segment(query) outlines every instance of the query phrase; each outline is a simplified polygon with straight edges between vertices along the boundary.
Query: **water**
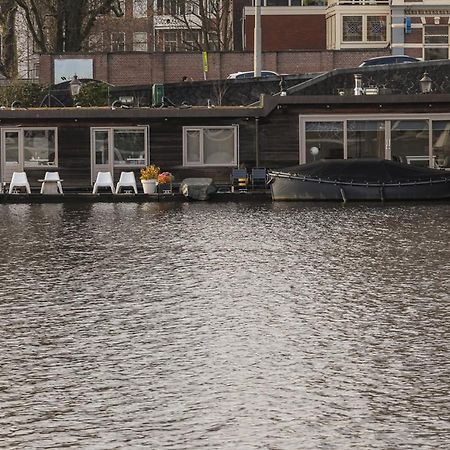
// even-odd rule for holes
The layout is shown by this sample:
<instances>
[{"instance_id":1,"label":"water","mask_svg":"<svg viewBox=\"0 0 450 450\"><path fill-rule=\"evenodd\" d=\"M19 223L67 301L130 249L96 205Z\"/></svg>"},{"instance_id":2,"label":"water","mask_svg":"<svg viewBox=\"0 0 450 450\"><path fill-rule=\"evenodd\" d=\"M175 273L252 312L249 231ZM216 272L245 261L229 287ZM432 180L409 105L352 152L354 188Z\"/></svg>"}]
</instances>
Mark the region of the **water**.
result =
<instances>
[{"instance_id":1,"label":"water","mask_svg":"<svg viewBox=\"0 0 450 450\"><path fill-rule=\"evenodd\" d=\"M49 448L242 449L449 449L450 442L450 279L450 204L365 205L257 203L233 203L0 205L0 447L11 449Z\"/></svg>"}]
</instances>

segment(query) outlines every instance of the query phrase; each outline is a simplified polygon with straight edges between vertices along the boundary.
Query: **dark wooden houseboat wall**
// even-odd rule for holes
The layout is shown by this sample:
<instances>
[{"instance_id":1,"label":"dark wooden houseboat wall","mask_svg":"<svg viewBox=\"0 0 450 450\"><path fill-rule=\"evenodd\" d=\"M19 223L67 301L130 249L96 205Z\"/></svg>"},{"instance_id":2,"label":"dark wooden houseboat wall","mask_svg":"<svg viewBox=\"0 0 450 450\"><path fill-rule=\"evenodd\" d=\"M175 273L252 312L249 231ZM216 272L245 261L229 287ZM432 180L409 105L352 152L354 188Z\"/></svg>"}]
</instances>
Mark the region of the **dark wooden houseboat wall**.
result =
<instances>
[{"instance_id":1,"label":"dark wooden houseboat wall","mask_svg":"<svg viewBox=\"0 0 450 450\"><path fill-rule=\"evenodd\" d=\"M239 140L239 160L235 163L250 169L254 167L279 168L298 164L300 159L300 149L303 137L299 135L299 118L309 115L342 118L356 114L371 117L384 114L399 115L418 115L448 118L450 124L450 95L429 95L408 96L304 96L266 97L261 107L189 108L147 108L125 109L114 111L104 108L73 108L29 110L0 110L0 128L56 127L58 131L58 167L37 167L25 169L32 185L37 187L46 170L58 170L66 187L88 187L92 185L91 162L91 128L96 127L108 127L149 126L148 162L157 164L161 169L172 172L178 182L187 177L211 177L218 182L228 182L233 166L183 166L183 127L226 126L238 126ZM114 176L117 180L123 168L116 168ZM139 167L133 168L138 176Z\"/></svg>"}]
</instances>

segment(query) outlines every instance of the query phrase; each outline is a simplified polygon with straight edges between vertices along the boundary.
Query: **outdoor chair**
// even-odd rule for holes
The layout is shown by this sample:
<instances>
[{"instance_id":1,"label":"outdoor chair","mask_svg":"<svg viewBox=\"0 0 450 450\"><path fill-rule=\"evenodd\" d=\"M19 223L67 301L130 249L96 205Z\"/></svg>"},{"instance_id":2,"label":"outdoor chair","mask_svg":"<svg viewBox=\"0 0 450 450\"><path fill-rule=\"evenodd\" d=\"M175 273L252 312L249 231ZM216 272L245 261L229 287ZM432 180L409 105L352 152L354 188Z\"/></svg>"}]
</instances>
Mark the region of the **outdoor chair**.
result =
<instances>
[{"instance_id":1,"label":"outdoor chair","mask_svg":"<svg viewBox=\"0 0 450 450\"><path fill-rule=\"evenodd\" d=\"M250 175L251 179L251 183L252 189L258 188L263 189L267 188L266 187L266 169L264 168L253 168Z\"/></svg>"},{"instance_id":2,"label":"outdoor chair","mask_svg":"<svg viewBox=\"0 0 450 450\"><path fill-rule=\"evenodd\" d=\"M126 187L133 188L135 194L139 193L138 192L134 172L130 171L131 172L124 172L122 171L118 182L116 186L116 194L120 193L120 189Z\"/></svg>"},{"instance_id":3,"label":"outdoor chair","mask_svg":"<svg viewBox=\"0 0 450 450\"><path fill-rule=\"evenodd\" d=\"M9 188L9 194L13 194L12 193L17 191L17 188L25 187L27 193L31 195L31 191L27 176L25 172L14 172L12 176L12 177Z\"/></svg>"},{"instance_id":4,"label":"outdoor chair","mask_svg":"<svg viewBox=\"0 0 450 450\"><path fill-rule=\"evenodd\" d=\"M42 181L40 193L43 194L63 194L62 181L60 177L58 172L52 172L46 171L45 175L43 180L37 180Z\"/></svg>"},{"instance_id":5,"label":"outdoor chair","mask_svg":"<svg viewBox=\"0 0 450 450\"><path fill-rule=\"evenodd\" d=\"M233 191L237 188L239 190L246 190L248 185L248 174L246 169L233 169L230 178L230 179Z\"/></svg>"},{"instance_id":6,"label":"outdoor chair","mask_svg":"<svg viewBox=\"0 0 450 450\"><path fill-rule=\"evenodd\" d=\"M93 194L97 194L98 192L98 188L102 187L103 188L110 188L112 193L115 193L114 185L111 173L109 172L98 172L96 181L95 182L93 188Z\"/></svg>"}]
</instances>

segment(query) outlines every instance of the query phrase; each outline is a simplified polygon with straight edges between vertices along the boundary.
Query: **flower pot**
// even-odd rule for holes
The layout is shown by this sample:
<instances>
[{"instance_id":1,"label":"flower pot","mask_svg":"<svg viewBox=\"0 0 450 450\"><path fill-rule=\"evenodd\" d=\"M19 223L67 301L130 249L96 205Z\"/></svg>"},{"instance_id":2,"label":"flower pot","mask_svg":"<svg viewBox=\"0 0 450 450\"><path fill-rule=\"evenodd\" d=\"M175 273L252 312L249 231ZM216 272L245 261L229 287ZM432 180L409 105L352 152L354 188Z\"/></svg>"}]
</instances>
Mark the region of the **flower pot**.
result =
<instances>
[{"instance_id":1,"label":"flower pot","mask_svg":"<svg viewBox=\"0 0 450 450\"><path fill-rule=\"evenodd\" d=\"M157 186L157 182L155 179L151 179L149 180L141 180L142 185L144 194L152 194L156 193Z\"/></svg>"}]
</instances>

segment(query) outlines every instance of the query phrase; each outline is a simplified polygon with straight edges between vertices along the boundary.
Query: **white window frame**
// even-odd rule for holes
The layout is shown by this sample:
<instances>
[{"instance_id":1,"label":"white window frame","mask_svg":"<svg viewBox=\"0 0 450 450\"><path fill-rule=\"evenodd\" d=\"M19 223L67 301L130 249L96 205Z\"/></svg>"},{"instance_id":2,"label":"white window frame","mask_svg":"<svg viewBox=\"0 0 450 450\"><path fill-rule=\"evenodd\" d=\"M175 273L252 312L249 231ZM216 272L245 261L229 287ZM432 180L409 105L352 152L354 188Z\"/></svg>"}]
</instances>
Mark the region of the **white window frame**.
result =
<instances>
[{"instance_id":1,"label":"white window frame","mask_svg":"<svg viewBox=\"0 0 450 450\"><path fill-rule=\"evenodd\" d=\"M146 52L148 51L148 33L146 32L133 32L133 51ZM139 36L142 39L138 39Z\"/></svg>"},{"instance_id":2,"label":"white window frame","mask_svg":"<svg viewBox=\"0 0 450 450\"><path fill-rule=\"evenodd\" d=\"M58 155L59 151L58 144L58 127L53 127L4 127L0 129L0 136L1 144L0 148L2 173L2 180L5 176L5 171L8 166L6 163L6 152L5 145L6 143L4 137L5 133L9 132L18 133L18 162L16 165L18 170L31 170L40 169L44 170L50 168L57 168L59 164ZM55 139L55 156L52 164L40 164L37 161L35 165L25 165L24 154L24 135L26 131L43 131L53 131Z\"/></svg>"},{"instance_id":3,"label":"white window frame","mask_svg":"<svg viewBox=\"0 0 450 450\"><path fill-rule=\"evenodd\" d=\"M177 52L179 49L179 32L176 31L178 30L167 30L163 31L163 51L169 53L173 52ZM172 33L174 37L174 39L169 40L168 41L167 36L171 35Z\"/></svg>"},{"instance_id":4,"label":"white window frame","mask_svg":"<svg viewBox=\"0 0 450 450\"><path fill-rule=\"evenodd\" d=\"M220 125L216 126L183 126L183 166L190 167L233 167L237 166L239 158L239 126L237 125L223 126ZM234 153L232 162L224 164L223 163L217 164L204 164L204 130L209 129L229 129L233 130ZM190 131L198 131L200 134L200 159L199 163L187 162L187 133Z\"/></svg>"},{"instance_id":5,"label":"white window frame","mask_svg":"<svg viewBox=\"0 0 450 450\"><path fill-rule=\"evenodd\" d=\"M341 114L319 115L313 114L299 114L299 163L302 164L306 162L305 126L306 122L343 122L343 133L344 159L348 158L347 143L347 121L386 121L385 134L385 159L391 159L391 121L425 120L429 123L428 127L429 133L428 140L429 142L428 155L430 162L430 167L433 167L433 147L432 143L433 125L433 121L450 121L450 114L435 113L429 114L420 113L416 114L353 114L349 115Z\"/></svg>"},{"instance_id":6,"label":"white window frame","mask_svg":"<svg viewBox=\"0 0 450 450\"><path fill-rule=\"evenodd\" d=\"M364 44L375 45L380 44L387 43L390 38L389 35L389 29L390 25L389 20L389 16L384 13L378 14L374 12L372 13L368 13L360 14L356 13L352 14L342 14L340 21L341 33L340 39L341 45L356 44ZM368 40L368 19L369 15L371 17L382 16L386 19L385 40ZM351 40L344 40L344 19L347 17L361 17L362 23L362 39L350 41Z\"/></svg>"},{"instance_id":7,"label":"white window frame","mask_svg":"<svg viewBox=\"0 0 450 450\"><path fill-rule=\"evenodd\" d=\"M111 164L113 168L134 168L145 167L149 160L149 127L144 125L139 125L135 126L128 126L106 127L90 127L91 139L91 159L93 165L97 165L95 161L95 133L99 131L108 132L108 143L109 153L108 158L109 164ZM122 130L138 130L144 132L144 162L140 164L122 164L114 162L114 132Z\"/></svg>"},{"instance_id":8,"label":"white window frame","mask_svg":"<svg viewBox=\"0 0 450 450\"><path fill-rule=\"evenodd\" d=\"M423 59L426 60L426 50L441 49L447 49L447 59L450 54L450 28L448 23L444 24L437 25L427 24L423 26L423 35L422 39L423 45ZM436 26L447 27L447 34L439 35L431 35L427 34L427 28L429 29ZM426 43L426 38L429 36L447 36L447 43Z\"/></svg>"}]
</instances>

